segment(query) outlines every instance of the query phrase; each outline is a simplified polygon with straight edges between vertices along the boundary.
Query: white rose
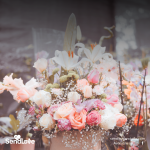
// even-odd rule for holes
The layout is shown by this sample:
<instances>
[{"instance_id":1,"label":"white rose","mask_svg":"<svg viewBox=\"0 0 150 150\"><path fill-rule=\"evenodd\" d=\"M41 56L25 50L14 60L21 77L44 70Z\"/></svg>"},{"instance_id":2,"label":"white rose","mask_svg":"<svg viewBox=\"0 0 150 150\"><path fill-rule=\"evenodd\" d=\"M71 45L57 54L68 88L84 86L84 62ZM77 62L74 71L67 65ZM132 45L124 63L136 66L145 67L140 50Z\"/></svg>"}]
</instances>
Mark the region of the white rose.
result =
<instances>
[{"instance_id":1,"label":"white rose","mask_svg":"<svg viewBox=\"0 0 150 150\"><path fill-rule=\"evenodd\" d=\"M96 93L96 95L100 95L104 93L103 87L99 86L101 85L96 85L95 87L94 85L93 93Z\"/></svg>"},{"instance_id":2,"label":"white rose","mask_svg":"<svg viewBox=\"0 0 150 150\"><path fill-rule=\"evenodd\" d=\"M79 94L76 92L69 92L68 95L68 101L70 101L74 103L76 103L80 98L80 94Z\"/></svg>"},{"instance_id":3,"label":"white rose","mask_svg":"<svg viewBox=\"0 0 150 150\"><path fill-rule=\"evenodd\" d=\"M51 94L50 93L43 90L41 90L37 92L36 91L35 95L30 98L30 100L34 102L39 106L39 105L43 105L45 107L49 107L51 103Z\"/></svg>"},{"instance_id":4,"label":"white rose","mask_svg":"<svg viewBox=\"0 0 150 150\"><path fill-rule=\"evenodd\" d=\"M123 105L120 103L117 104L116 105L115 103L114 108L118 109L119 112L121 112L123 108Z\"/></svg>"},{"instance_id":5,"label":"white rose","mask_svg":"<svg viewBox=\"0 0 150 150\"><path fill-rule=\"evenodd\" d=\"M38 71L42 73L42 72L46 70L47 66L47 59L43 58L39 59L35 62L33 67L35 67Z\"/></svg>"},{"instance_id":6,"label":"white rose","mask_svg":"<svg viewBox=\"0 0 150 150\"><path fill-rule=\"evenodd\" d=\"M51 115L47 114L42 114L44 115L40 118L39 122L40 124L40 126L44 127L45 130L48 130L54 128L55 124L55 122L52 117Z\"/></svg>"},{"instance_id":7,"label":"white rose","mask_svg":"<svg viewBox=\"0 0 150 150\"><path fill-rule=\"evenodd\" d=\"M109 115L103 115L101 116L101 120L100 127L106 129L104 130L114 129L114 128L116 125L116 120L115 115L107 114Z\"/></svg>"},{"instance_id":8,"label":"white rose","mask_svg":"<svg viewBox=\"0 0 150 150\"><path fill-rule=\"evenodd\" d=\"M104 103L105 107L105 109L104 110L100 110L99 113L102 115L114 114L114 115L119 113L119 112L118 108L116 108L110 105L111 104Z\"/></svg>"}]
</instances>

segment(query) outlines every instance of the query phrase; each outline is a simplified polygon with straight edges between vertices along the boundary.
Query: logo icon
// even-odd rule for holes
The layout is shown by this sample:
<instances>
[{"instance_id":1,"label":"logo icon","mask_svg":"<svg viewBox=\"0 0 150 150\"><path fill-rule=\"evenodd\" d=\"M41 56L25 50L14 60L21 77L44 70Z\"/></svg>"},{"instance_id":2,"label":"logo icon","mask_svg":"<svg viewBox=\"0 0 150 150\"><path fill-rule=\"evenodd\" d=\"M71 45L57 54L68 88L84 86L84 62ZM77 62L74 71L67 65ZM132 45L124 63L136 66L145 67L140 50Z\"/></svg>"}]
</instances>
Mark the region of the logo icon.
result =
<instances>
[{"instance_id":1,"label":"logo icon","mask_svg":"<svg viewBox=\"0 0 150 150\"><path fill-rule=\"evenodd\" d=\"M14 135L14 139L13 140L7 139L9 138L5 139L5 143L8 144L33 144L36 142L33 140L29 140L31 139L25 140L23 140L23 137L22 139L20 135Z\"/></svg>"}]
</instances>

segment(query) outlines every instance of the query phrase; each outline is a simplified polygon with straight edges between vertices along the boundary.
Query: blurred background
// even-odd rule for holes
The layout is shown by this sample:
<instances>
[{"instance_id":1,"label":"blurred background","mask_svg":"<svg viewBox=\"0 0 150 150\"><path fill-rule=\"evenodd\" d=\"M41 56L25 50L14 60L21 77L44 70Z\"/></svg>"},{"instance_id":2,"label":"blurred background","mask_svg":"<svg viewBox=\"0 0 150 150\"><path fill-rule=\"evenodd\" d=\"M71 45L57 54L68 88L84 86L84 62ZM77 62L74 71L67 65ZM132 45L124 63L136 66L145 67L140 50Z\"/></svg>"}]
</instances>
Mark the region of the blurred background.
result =
<instances>
[{"instance_id":1,"label":"blurred background","mask_svg":"<svg viewBox=\"0 0 150 150\"><path fill-rule=\"evenodd\" d=\"M109 27L115 25L115 29L113 29L114 37L103 42L102 46L106 46L106 51L112 53L115 59L122 62L135 64L141 66L139 59L150 56L150 33L149 29L150 25L150 0L108 0L90 1L54 0L56 1L48 0L0 0L0 81L2 81L4 76L13 72L15 73L14 77L23 78L24 82L28 81L31 77L35 76L35 71L32 67L38 52L45 50L49 54L49 58L53 57L55 49L62 50L63 46L63 39L68 19L71 13L75 14L77 21L77 25L80 25L83 37L82 42L88 46L92 43L98 43L101 36L105 35L109 35L108 31L104 30L104 26ZM8 92L5 92L0 95L0 116L7 116L11 113L15 113L19 105Z\"/></svg>"}]
</instances>

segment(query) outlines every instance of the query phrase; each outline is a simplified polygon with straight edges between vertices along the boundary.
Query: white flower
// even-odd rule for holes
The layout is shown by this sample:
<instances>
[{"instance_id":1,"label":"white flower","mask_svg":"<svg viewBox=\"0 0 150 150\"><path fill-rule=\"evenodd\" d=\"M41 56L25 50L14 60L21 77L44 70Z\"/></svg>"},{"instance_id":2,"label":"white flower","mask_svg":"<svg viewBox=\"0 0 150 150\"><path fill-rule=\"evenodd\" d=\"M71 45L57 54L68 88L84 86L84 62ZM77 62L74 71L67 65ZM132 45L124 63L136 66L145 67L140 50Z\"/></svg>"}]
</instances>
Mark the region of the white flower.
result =
<instances>
[{"instance_id":1,"label":"white flower","mask_svg":"<svg viewBox=\"0 0 150 150\"><path fill-rule=\"evenodd\" d=\"M74 103L76 103L80 98L80 94L79 94L76 92L69 92L68 95L68 101L70 101Z\"/></svg>"},{"instance_id":2,"label":"white flower","mask_svg":"<svg viewBox=\"0 0 150 150\"><path fill-rule=\"evenodd\" d=\"M114 129L114 128L116 125L116 120L115 115L118 114L119 114L119 110L118 109L113 107L110 105L106 103L104 103L105 107L105 109L104 110L100 110L99 112L101 115L101 120L100 127L105 129L106 130L110 129Z\"/></svg>"},{"instance_id":3,"label":"white flower","mask_svg":"<svg viewBox=\"0 0 150 150\"><path fill-rule=\"evenodd\" d=\"M79 47L78 54L80 57L83 50L87 58L93 62L94 63L98 60L102 59L103 58L107 60L112 59L112 55L108 53L105 53L104 55L105 49L105 47L101 47L100 45L96 45L92 51L88 50L90 49L85 48L85 45L81 43L77 43L75 46L81 47L80 49Z\"/></svg>"},{"instance_id":4,"label":"white flower","mask_svg":"<svg viewBox=\"0 0 150 150\"><path fill-rule=\"evenodd\" d=\"M109 114L107 115L101 116L101 120L100 127L106 129L104 130L114 129L114 128L116 125L116 120L115 115Z\"/></svg>"},{"instance_id":5,"label":"white flower","mask_svg":"<svg viewBox=\"0 0 150 150\"><path fill-rule=\"evenodd\" d=\"M36 91L35 95L30 98L31 100L31 101L35 102L38 106L41 105L43 105L45 107L49 107L51 103L51 94L50 93L43 90L41 90L37 92Z\"/></svg>"},{"instance_id":6,"label":"white flower","mask_svg":"<svg viewBox=\"0 0 150 150\"><path fill-rule=\"evenodd\" d=\"M86 61L88 60L84 58L82 60L78 62L79 56L75 55L73 52L72 50L72 52L68 51L68 53L65 51L60 51L56 50L55 55L55 56L56 57L52 58L55 62L61 66L66 70L70 70L76 67L80 64Z\"/></svg>"},{"instance_id":7,"label":"white flower","mask_svg":"<svg viewBox=\"0 0 150 150\"><path fill-rule=\"evenodd\" d=\"M74 68L75 64L77 64L79 57L74 54L73 55L73 51L71 55L69 50L68 54L66 51L64 51L60 52L62 51L57 51L55 52L55 56L56 57L52 58L55 62L61 66L66 70L70 70L70 69Z\"/></svg>"},{"instance_id":8,"label":"white flower","mask_svg":"<svg viewBox=\"0 0 150 150\"><path fill-rule=\"evenodd\" d=\"M121 112L123 108L123 105L120 103L117 104L116 105L115 103L114 108L117 108L119 112Z\"/></svg>"},{"instance_id":9,"label":"white flower","mask_svg":"<svg viewBox=\"0 0 150 150\"><path fill-rule=\"evenodd\" d=\"M33 67L35 67L38 71L42 73L42 72L46 70L47 66L47 59L43 58L39 59L35 62Z\"/></svg>"},{"instance_id":10,"label":"white flower","mask_svg":"<svg viewBox=\"0 0 150 150\"><path fill-rule=\"evenodd\" d=\"M100 95L104 93L104 92L103 88L99 85L95 85L97 86L94 86L93 93L96 93L96 95Z\"/></svg>"},{"instance_id":11,"label":"white flower","mask_svg":"<svg viewBox=\"0 0 150 150\"><path fill-rule=\"evenodd\" d=\"M49 130L54 128L55 124L55 122L52 117L51 115L47 114L43 114L43 115L40 119L39 121L40 125L40 126L44 127L45 130Z\"/></svg>"}]
</instances>

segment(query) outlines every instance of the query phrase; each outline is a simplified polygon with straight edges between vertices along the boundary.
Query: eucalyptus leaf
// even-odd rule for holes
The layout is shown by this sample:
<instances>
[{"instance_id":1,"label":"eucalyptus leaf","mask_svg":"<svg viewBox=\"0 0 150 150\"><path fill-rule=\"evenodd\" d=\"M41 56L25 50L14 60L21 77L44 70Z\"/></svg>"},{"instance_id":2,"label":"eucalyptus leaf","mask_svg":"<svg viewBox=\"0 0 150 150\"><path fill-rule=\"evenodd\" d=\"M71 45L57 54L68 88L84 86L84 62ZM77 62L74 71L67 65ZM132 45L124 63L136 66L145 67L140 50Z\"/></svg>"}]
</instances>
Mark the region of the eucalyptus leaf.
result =
<instances>
[{"instance_id":1,"label":"eucalyptus leaf","mask_svg":"<svg viewBox=\"0 0 150 150\"><path fill-rule=\"evenodd\" d=\"M20 124L19 120L16 120L14 116L11 114L9 116L10 120L11 119L10 123L12 126L12 128L16 133L19 127L19 122Z\"/></svg>"}]
</instances>

